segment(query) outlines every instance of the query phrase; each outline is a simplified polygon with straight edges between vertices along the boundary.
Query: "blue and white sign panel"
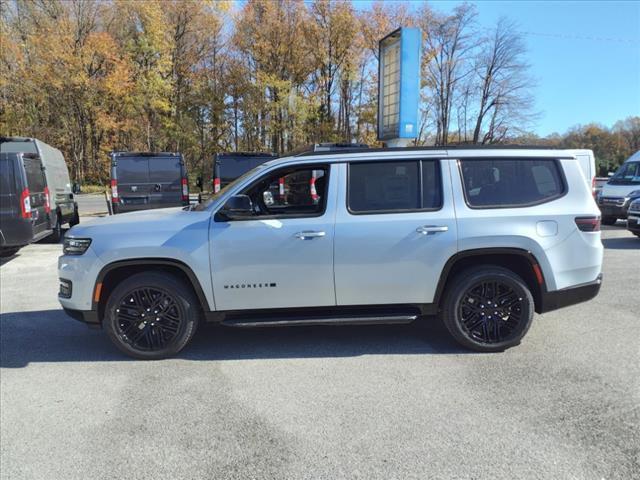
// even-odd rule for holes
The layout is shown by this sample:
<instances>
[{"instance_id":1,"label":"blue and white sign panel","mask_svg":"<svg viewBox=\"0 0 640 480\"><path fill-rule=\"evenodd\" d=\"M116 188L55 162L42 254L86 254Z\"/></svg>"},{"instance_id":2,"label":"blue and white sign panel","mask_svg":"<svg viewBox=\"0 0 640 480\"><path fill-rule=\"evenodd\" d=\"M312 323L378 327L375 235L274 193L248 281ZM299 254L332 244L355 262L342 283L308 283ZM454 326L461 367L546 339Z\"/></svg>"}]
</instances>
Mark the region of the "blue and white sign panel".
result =
<instances>
[{"instance_id":1,"label":"blue and white sign panel","mask_svg":"<svg viewBox=\"0 0 640 480\"><path fill-rule=\"evenodd\" d=\"M420 55L422 36L420 29L416 28L400 28L379 41L378 140L413 139L417 134L420 81Z\"/></svg>"}]
</instances>

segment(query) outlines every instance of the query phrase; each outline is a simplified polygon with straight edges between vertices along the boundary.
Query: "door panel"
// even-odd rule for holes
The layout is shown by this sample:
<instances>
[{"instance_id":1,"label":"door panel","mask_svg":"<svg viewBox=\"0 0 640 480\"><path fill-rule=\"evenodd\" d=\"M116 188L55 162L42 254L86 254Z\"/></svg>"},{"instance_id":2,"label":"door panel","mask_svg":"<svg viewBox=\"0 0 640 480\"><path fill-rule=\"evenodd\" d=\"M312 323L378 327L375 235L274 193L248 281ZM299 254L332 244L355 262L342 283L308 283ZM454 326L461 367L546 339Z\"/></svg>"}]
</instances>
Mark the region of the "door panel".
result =
<instances>
[{"instance_id":1,"label":"door panel","mask_svg":"<svg viewBox=\"0 0 640 480\"><path fill-rule=\"evenodd\" d=\"M181 161L179 157L151 157L149 163L150 202L155 206L163 207L168 206L177 206L182 205L181 166Z\"/></svg>"},{"instance_id":2,"label":"door panel","mask_svg":"<svg viewBox=\"0 0 640 480\"><path fill-rule=\"evenodd\" d=\"M413 304L432 303L443 266L448 258L457 252L457 231L451 189L451 179L447 162L441 161L442 181L442 208L436 211L407 211L399 213L383 213L351 214L347 208L347 182L341 182L339 186L335 234L335 280L337 305L363 305L408 303ZM342 163L343 177L347 176L347 165ZM390 188L397 188L398 183L390 182ZM399 198L395 192L390 198Z\"/></svg>"},{"instance_id":3,"label":"door panel","mask_svg":"<svg viewBox=\"0 0 640 480\"><path fill-rule=\"evenodd\" d=\"M212 279L217 310L234 310L336 305L333 274L333 257L334 223L338 178L335 167L331 167L326 196L326 208L320 216L267 218L229 221L212 221L210 238ZM264 176L274 175L272 171Z\"/></svg>"},{"instance_id":4,"label":"door panel","mask_svg":"<svg viewBox=\"0 0 640 480\"><path fill-rule=\"evenodd\" d=\"M149 157L122 157L118 159L116 170L120 200L122 207L141 208L146 208L150 201L150 197L152 186L149 181Z\"/></svg>"}]
</instances>

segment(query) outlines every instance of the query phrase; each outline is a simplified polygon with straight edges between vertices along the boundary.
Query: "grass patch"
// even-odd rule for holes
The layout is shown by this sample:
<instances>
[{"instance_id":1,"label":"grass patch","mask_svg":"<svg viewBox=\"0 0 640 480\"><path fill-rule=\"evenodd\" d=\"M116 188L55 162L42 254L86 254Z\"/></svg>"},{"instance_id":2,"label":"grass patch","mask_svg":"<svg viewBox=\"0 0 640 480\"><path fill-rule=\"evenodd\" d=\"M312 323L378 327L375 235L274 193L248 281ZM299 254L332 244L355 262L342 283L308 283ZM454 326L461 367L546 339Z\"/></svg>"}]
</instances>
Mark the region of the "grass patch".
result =
<instances>
[{"instance_id":1,"label":"grass patch","mask_svg":"<svg viewBox=\"0 0 640 480\"><path fill-rule=\"evenodd\" d=\"M103 193L107 188L107 187L103 185L83 184L81 186L81 193L84 194L90 194Z\"/></svg>"}]
</instances>

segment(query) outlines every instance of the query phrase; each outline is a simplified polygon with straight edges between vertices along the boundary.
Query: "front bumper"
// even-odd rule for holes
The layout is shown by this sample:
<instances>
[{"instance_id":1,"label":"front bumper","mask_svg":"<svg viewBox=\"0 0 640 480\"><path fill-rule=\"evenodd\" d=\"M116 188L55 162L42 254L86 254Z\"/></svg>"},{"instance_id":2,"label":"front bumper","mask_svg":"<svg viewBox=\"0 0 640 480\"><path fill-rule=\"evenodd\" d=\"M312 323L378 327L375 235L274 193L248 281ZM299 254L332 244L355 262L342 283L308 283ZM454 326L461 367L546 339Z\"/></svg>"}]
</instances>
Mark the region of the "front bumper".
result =
<instances>
[{"instance_id":1,"label":"front bumper","mask_svg":"<svg viewBox=\"0 0 640 480\"><path fill-rule=\"evenodd\" d=\"M619 218L623 219L627 217L628 209L628 204L620 206L612 205L603 205L599 204L598 206L600 210L603 217L607 216Z\"/></svg>"},{"instance_id":2,"label":"front bumper","mask_svg":"<svg viewBox=\"0 0 640 480\"><path fill-rule=\"evenodd\" d=\"M538 313L544 313L591 300L597 296L600 290L603 276L600 273L597 278L591 282L554 291L544 292L541 299L541 307Z\"/></svg>"},{"instance_id":3,"label":"front bumper","mask_svg":"<svg viewBox=\"0 0 640 480\"><path fill-rule=\"evenodd\" d=\"M61 282L64 281L69 285L68 291L64 291L58 295L58 299L63 308L71 310L84 311L90 311L93 307L93 299L96 280L100 271L103 266L103 262L97 256L90 246L85 253L81 255L63 255L58 258L58 276Z\"/></svg>"},{"instance_id":4,"label":"front bumper","mask_svg":"<svg viewBox=\"0 0 640 480\"><path fill-rule=\"evenodd\" d=\"M93 327L100 327L100 323L97 312L89 310L88 311L69 309L63 307L64 312L72 318Z\"/></svg>"},{"instance_id":5,"label":"front bumper","mask_svg":"<svg viewBox=\"0 0 640 480\"><path fill-rule=\"evenodd\" d=\"M630 212L627 218L627 229L635 234L640 233L640 212L634 211L635 212Z\"/></svg>"}]
</instances>

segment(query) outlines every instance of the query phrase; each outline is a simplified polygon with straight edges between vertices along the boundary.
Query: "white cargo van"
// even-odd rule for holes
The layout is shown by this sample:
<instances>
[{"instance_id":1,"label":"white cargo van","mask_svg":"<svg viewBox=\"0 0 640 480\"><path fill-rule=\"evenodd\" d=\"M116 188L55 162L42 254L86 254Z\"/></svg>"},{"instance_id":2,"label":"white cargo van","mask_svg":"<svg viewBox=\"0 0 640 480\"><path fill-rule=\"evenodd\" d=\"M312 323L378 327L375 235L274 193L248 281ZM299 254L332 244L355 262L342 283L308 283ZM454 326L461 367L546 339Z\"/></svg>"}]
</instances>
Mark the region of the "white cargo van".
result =
<instances>
[{"instance_id":1,"label":"white cargo van","mask_svg":"<svg viewBox=\"0 0 640 480\"><path fill-rule=\"evenodd\" d=\"M596 167L594 154L592 150L584 149L576 149L572 150L569 150L577 159L583 174L587 183L595 196L596 190Z\"/></svg>"},{"instance_id":2,"label":"white cargo van","mask_svg":"<svg viewBox=\"0 0 640 480\"><path fill-rule=\"evenodd\" d=\"M625 162L616 172L602 188L598 196L598 205L602 213L602 223L609 225L615 224L618 219L626 219L629 206L632 202L640 197L640 150L628 158Z\"/></svg>"}]
</instances>

